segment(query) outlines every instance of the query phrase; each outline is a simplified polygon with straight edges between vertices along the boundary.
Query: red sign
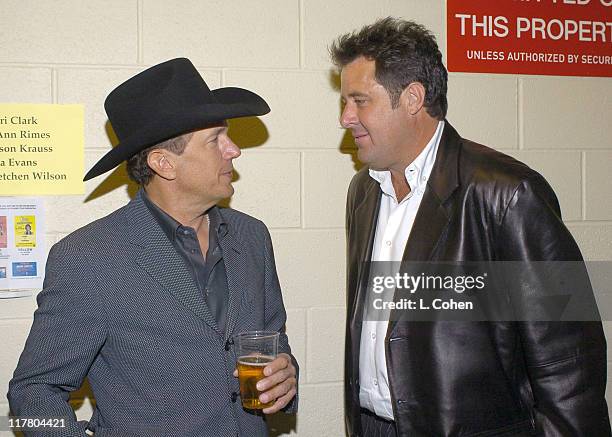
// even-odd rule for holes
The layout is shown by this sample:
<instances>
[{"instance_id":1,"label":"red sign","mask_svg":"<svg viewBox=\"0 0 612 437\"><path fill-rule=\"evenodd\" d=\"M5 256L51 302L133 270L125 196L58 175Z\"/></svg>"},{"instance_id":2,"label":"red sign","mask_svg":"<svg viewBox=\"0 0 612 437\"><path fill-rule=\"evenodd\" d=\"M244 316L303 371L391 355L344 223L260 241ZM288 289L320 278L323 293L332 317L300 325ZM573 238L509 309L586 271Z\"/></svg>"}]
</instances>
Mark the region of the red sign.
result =
<instances>
[{"instance_id":1,"label":"red sign","mask_svg":"<svg viewBox=\"0 0 612 437\"><path fill-rule=\"evenodd\" d=\"M447 62L449 71L495 73L577 76L591 76L612 77L612 0L447 0Z\"/></svg>"}]
</instances>

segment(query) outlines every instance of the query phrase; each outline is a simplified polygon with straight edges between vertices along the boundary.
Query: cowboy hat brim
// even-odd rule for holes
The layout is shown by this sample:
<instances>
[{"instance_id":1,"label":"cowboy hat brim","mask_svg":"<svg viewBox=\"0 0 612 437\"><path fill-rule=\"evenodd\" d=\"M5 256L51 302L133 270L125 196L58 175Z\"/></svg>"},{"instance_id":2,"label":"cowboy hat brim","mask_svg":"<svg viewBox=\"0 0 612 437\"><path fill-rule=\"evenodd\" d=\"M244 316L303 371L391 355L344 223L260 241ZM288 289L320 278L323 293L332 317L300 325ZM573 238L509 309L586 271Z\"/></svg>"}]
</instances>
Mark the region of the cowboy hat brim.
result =
<instances>
[{"instance_id":1,"label":"cowboy hat brim","mask_svg":"<svg viewBox=\"0 0 612 437\"><path fill-rule=\"evenodd\" d=\"M125 138L105 155L88 171L83 180L86 181L107 172L144 149L166 140L228 119L252 116L259 116L267 114L270 110L268 104L258 95L245 89L234 87L227 87L210 91L217 102L188 107L182 107L178 110L159 113L159 118Z\"/></svg>"}]
</instances>

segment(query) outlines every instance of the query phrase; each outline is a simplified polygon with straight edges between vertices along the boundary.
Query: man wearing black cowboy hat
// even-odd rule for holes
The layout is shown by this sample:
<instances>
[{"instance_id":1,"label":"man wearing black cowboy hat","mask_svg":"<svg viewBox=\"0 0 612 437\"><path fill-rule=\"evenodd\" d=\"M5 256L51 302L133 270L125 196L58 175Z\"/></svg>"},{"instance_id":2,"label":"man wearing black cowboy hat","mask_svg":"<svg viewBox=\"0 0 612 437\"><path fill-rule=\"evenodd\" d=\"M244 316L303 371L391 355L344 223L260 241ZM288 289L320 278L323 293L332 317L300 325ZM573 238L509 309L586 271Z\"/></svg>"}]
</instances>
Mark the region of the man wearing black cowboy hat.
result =
<instances>
[{"instance_id":1,"label":"man wearing black cowboy hat","mask_svg":"<svg viewBox=\"0 0 612 437\"><path fill-rule=\"evenodd\" d=\"M264 99L240 87L210 90L188 59L174 59L146 70L117 87L106 99L105 110L120 142L85 175L86 180L105 173L127 159L128 175L142 186L135 199L119 210L78 230L54 245L49 254L44 286L39 295L33 325L7 394L13 415L66 418L64 428L45 428L45 435L84 436L88 427L97 437L162 436L267 436L263 415L243 410L239 397L239 385L234 373L236 359L232 336L244 330L279 331L279 357L265 368L266 378L259 382L262 402L275 402L262 412L296 411L297 367L283 329L286 318L268 230L263 223L240 212L215 206L217 202L232 195L232 162L241 152L228 136L226 119L266 114L270 110ZM79 388L87 375L96 400L95 412L89 423L77 422L68 402L70 392Z\"/></svg>"}]
</instances>

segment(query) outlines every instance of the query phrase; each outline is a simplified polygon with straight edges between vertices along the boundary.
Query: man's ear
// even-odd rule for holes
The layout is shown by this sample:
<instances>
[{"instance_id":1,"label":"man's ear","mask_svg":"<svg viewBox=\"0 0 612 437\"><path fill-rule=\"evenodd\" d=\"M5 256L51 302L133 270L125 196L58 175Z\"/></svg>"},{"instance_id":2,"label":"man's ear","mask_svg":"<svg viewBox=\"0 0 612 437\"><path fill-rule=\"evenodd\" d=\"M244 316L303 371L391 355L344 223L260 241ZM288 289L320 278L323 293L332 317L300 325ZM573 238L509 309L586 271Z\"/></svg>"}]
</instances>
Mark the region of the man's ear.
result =
<instances>
[{"instance_id":1,"label":"man's ear","mask_svg":"<svg viewBox=\"0 0 612 437\"><path fill-rule=\"evenodd\" d=\"M147 164L157 175L166 180L174 180L176 177L176 164L171 153L166 150L160 149L155 149L147 154Z\"/></svg>"},{"instance_id":2,"label":"man's ear","mask_svg":"<svg viewBox=\"0 0 612 437\"><path fill-rule=\"evenodd\" d=\"M415 115L424 107L426 91L424 86L419 82L411 82L403 91L400 97L400 104L403 105L410 115Z\"/></svg>"}]
</instances>

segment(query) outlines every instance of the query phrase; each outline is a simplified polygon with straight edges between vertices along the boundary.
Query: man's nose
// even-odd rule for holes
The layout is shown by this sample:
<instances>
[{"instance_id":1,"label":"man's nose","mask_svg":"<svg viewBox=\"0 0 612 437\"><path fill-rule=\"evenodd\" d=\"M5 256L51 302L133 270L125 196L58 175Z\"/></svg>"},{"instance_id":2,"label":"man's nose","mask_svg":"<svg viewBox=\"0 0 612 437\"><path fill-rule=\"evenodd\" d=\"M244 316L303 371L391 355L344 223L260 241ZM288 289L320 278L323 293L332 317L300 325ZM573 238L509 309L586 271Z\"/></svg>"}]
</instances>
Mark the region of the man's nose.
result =
<instances>
[{"instance_id":1,"label":"man's nose","mask_svg":"<svg viewBox=\"0 0 612 437\"><path fill-rule=\"evenodd\" d=\"M354 106L350 103L347 103L344 107L340 117L340 123L343 128L347 129L352 125L356 124L358 119L356 113Z\"/></svg>"},{"instance_id":2,"label":"man's nose","mask_svg":"<svg viewBox=\"0 0 612 437\"><path fill-rule=\"evenodd\" d=\"M230 160L228 159L233 159L238 158L241 154L241 152L239 146L234 143L229 136L226 136L223 147L224 147L223 152L224 158Z\"/></svg>"}]
</instances>

